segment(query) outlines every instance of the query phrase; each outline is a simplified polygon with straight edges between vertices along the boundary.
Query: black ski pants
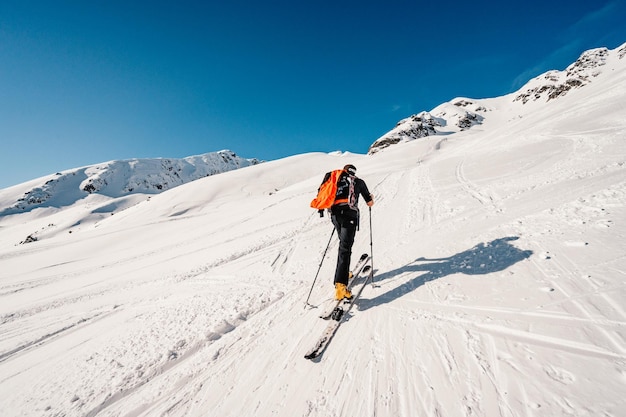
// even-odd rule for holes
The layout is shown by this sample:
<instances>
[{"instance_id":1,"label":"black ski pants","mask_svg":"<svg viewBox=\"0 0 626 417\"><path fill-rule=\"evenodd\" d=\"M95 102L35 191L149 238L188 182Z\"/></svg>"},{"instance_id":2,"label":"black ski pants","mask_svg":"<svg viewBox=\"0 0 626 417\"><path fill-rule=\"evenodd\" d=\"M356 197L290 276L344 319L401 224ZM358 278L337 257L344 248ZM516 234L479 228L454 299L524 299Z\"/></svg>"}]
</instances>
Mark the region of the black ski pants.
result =
<instances>
[{"instance_id":1,"label":"black ski pants","mask_svg":"<svg viewBox=\"0 0 626 417\"><path fill-rule=\"evenodd\" d=\"M349 272L351 258L352 248L358 224L358 217L354 217L351 213L347 213L341 211L332 214L331 219L337 231L340 242L338 252L337 263L334 280L334 283L348 284Z\"/></svg>"}]
</instances>

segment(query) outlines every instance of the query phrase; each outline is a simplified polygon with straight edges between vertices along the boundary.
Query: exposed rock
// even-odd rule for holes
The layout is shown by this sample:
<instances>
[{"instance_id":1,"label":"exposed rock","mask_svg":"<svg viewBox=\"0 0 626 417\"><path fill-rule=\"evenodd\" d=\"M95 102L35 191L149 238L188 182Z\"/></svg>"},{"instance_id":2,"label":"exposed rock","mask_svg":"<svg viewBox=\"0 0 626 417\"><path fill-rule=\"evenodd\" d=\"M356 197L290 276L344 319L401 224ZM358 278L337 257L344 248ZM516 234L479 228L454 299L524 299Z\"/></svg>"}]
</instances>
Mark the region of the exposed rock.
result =
<instances>
[{"instance_id":1,"label":"exposed rock","mask_svg":"<svg viewBox=\"0 0 626 417\"><path fill-rule=\"evenodd\" d=\"M567 94L571 89L583 87L600 74L600 67L604 66L610 51L606 48L597 48L585 52L574 63L567 67L565 71L550 71L532 80L522 88L520 93L515 97L514 101L519 101L525 104L532 100L534 101L545 98L546 101L554 100Z\"/></svg>"},{"instance_id":2,"label":"exposed rock","mask_svg":"<svg viewBox=\"0 0 626 417\"><path fill-rule=\"evenodd\" d=\"M368 153L373 154L392 145L417 139L435 135L448 135L455 132L468 129L483 122L484 117L476 112L488 112L487 108L473 100L462 98L458 98L435 108L430 112L423 112L409 117L398 122L395 128L374 142L370 147Z\"/></svg>"},{"instance_id":3,"label":"exposed rock","mask_svg":"<svg viewBox=\"0 0 626 417\"><path fill-rule=\"evenodd\" d=\"M422 112L422 113L411 116L398 122L393 130L386 135L380 138L371 145L368 153L373 154L391 145L406 141L437 134L435 127L442 126L442 121L434 117L429 112Z\"/></svg>"},{"instance_id":4,"label":"exposed rock","mask_svg":"<svg viewBox=\"0 0 626 417\"><path fill-rule=\"evenodd\" d=\"M35 236L31 234L32 235L27 236L27 238L23 241L20 242L20 244L23 244L30 243L38 241L38 238Z\"/></svg>"}]
</instances>

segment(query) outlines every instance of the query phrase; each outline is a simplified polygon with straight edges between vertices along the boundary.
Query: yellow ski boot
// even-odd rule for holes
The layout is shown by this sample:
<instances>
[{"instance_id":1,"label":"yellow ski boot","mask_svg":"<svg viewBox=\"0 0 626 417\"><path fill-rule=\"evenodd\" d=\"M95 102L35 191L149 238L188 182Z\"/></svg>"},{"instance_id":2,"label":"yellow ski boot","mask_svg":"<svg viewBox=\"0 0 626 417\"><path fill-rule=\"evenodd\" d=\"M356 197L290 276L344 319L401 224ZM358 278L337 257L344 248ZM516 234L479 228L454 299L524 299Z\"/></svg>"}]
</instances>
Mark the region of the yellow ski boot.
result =
<instances>
[{"instance_id":1,"label":"yellow ski boot","mask_svg":"<svg viewBox=\"0 0 626 417\"><path fill-rule=\"evenodd\" d=\"M347 288L345 284L340 283L336 283L336 288L335 299L339 301L344 299L348 299L348 300L352 299L352 295L350 291Z\"/></svg>"}]
</instances>

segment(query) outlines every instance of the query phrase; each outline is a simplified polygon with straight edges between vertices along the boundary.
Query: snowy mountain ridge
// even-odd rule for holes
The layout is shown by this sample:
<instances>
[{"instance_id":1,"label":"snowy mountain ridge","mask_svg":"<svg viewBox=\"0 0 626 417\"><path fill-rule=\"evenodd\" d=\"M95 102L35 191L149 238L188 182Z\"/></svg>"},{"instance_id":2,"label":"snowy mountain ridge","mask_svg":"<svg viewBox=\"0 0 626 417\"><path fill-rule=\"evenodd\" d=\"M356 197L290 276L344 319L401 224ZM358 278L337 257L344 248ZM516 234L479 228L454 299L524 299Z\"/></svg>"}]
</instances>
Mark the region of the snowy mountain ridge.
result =
<instances>
[{"instance_id":1,"label":"snowy mountain ridge","mask_svg":"<svg viewBox=\"0 0 626 417\"><path fill-rule=\"evenodd\" d=\"M91 194L96 194L115 198L137 194L155 194L200 178L260 163L258 159L243 159L228 149L217 152L177 159L169 158L118 160L69 170L11 187L0 191L0 216L19 213L39 208L69 206ZM396 127L372 143L367 154L373 154L394 144L402 143L429 136L447 136L467 130L477 125L481 125L489 118L488 114L501 112L494 103L500 99L473 99L460 97L439 105L430 111L424 111L401 120L397 123ZM616 66L625 65L626 43L617 49L598 48L586 51L563 71L549 71L531 80L518 91L505 97L514 103L547 102L563 96L572 89L583 87L607 70L614 70ZM528 110L516 109L520 116Z\"/></svg>"},{"instance_id":2,"label":"snowy mountain ridge","mask_svg":"<svg viewBox=\"0 0 626 417\"><path fill-rule=\"evenodd\" d=\"M367 154L373 154L392 145L434 135L448 136L469 129L473 126L482 124L488 118L487 113L491 111L497 112L502 109L494 108L494 99L481 99L455 98L449 102L443 103L430 111L424 111L399 121L393 129L373 142L369 149ZM530 102L546 103L564 96L572 89L582 88L604 73L608 73L626 65L626 60L623 59L626 54L626 43L612 51L605 47L592 49L582 53L580 57L563 71L551 70L529 81L516 92L506 96L505 105L513 103L525 105ZM523 107L514 108L520 118L530 110Z\"/></svg>"},{"instance_id":3,"label":"snowy mountain ridge","mask_svg":"<svg viewBox=\"0 0 626 417\"><path fill-rule=\"evenodd\" d=\"M61 172L0 191L0 216L20 213L38 208L69 206L91 194L97 194L114 198L137 194L155 194L200 178L261 163L256 159L243 159L228 149L180 159L170 158L116 160Z\"/></svg>"}]
</instances>

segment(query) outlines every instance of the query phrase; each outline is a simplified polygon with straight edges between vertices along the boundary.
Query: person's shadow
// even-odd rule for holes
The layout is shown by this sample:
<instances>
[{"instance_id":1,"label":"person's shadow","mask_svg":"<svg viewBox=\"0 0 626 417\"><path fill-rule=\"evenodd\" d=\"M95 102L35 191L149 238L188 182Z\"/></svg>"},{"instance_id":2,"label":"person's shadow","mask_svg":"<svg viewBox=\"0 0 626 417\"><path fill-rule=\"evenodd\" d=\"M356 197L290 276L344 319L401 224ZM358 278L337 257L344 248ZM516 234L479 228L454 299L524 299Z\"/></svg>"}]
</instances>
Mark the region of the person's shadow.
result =
<instances>
[{"instance_id":1,"label":"person's shadow","mask_svg":"<svg viewBox=\"0 0 626 417\"><path fill-rule=\"evenodd\" d=\"M406 273L415 272L422 272L407 282L372 299L362 300L359 304L359 309L364 310L393 301L414 290L427 282L453 274L460 273L468 275L482 275L504 270L521 261L528 258L534 253L530 250L521 250L509 243L520 238L517 237L505 237L486 243L481 243L467 250L446 258L428 259L422 257L402 267L374 276L374 285L381 282Z\"/></svg>"}]
</instances>

